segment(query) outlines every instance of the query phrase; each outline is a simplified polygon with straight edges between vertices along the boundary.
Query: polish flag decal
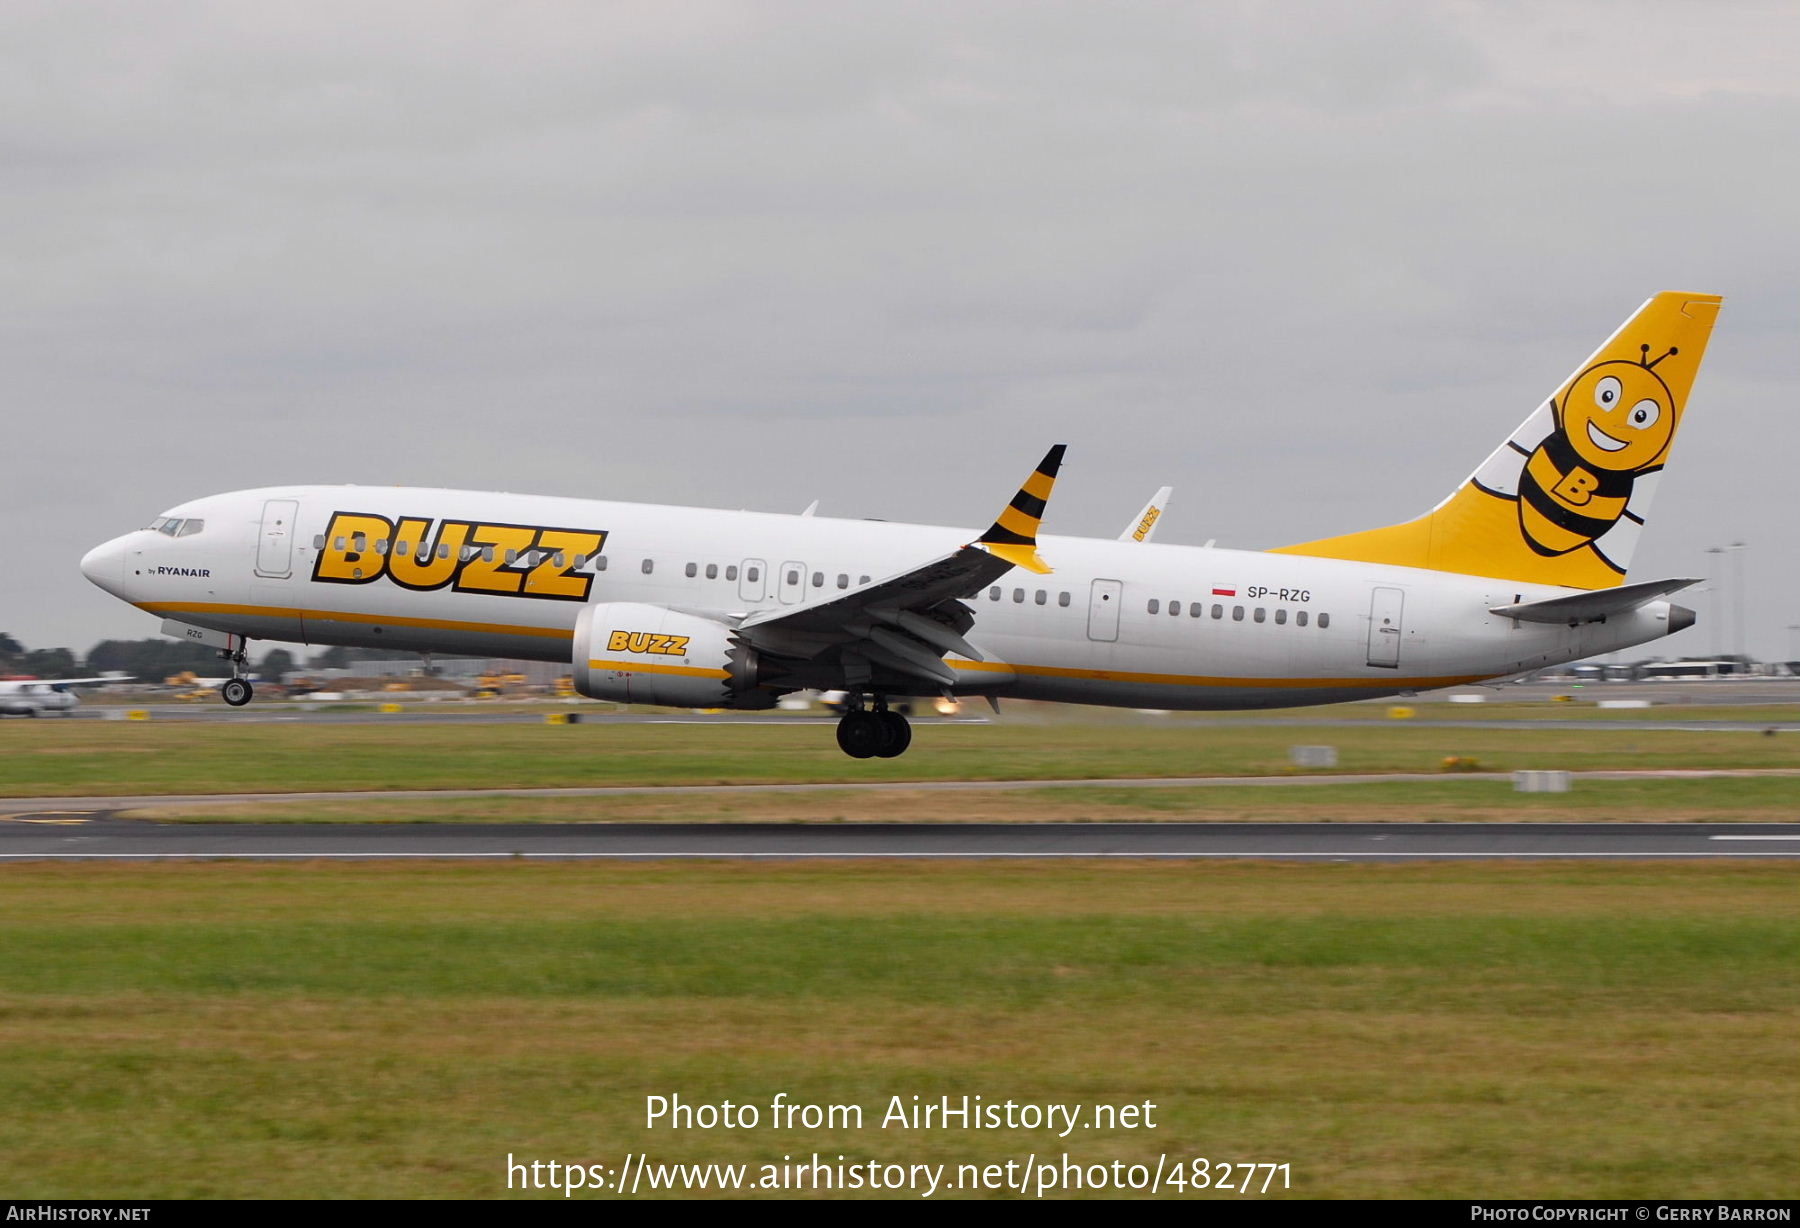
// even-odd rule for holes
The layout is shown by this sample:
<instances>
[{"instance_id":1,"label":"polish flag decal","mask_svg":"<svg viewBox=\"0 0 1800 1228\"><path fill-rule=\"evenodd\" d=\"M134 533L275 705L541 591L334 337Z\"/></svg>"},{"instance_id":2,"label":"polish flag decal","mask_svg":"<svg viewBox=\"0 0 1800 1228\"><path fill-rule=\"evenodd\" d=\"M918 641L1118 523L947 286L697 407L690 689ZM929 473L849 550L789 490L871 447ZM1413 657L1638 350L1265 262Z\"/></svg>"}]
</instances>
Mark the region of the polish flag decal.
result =
<instances>
[{"instance_id":1,"label":"polish flag decal","mask_svg":"<svg viewBox=\"0 0 1800 1228\"><path fill-rule=\"evenodd\" d=\"M1210 591L1213 596L1235 597L1238 591L1234 588L1219 588L1215 587Z\"/></svg>"}]
</instances>

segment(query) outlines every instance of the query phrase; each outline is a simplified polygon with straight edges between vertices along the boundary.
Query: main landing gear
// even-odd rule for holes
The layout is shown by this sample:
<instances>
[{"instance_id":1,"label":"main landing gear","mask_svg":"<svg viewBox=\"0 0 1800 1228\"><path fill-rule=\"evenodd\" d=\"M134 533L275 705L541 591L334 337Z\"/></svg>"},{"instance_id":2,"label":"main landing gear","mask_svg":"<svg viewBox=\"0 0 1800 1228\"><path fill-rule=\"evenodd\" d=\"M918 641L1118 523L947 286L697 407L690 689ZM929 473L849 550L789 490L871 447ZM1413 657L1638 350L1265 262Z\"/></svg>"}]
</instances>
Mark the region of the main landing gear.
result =
<instances>
[{"instance_id":1,"label":"main landing gear","mask_svg":"<svg viewBox=\"0 0 1800 1228\"><path fill-rule=\"evenodd\" d=\"M234 649L221 651L220 656L232 662L233 676L221 685L220 692L225 703L234 707L240 707L249 703L253 696L253 688L250 682L241 676L246 659L241 640L239 646Z\"/></svg>"},{"instance_id":2,"label":"main landing gear","mask_svg":"<svg viewBox=\"0 0 1800 1228\"><path fill-rule=\"evenodd\" d=\"M875 697L873 709L862 709L860 696L851 695L851 708L840 719L837 729L838 744L847 755L861 759L873 757L892 758L901 755L910 744L912 734L910 723L898 713L889 711L883 698Z\"/></svg>"}]
</instances>

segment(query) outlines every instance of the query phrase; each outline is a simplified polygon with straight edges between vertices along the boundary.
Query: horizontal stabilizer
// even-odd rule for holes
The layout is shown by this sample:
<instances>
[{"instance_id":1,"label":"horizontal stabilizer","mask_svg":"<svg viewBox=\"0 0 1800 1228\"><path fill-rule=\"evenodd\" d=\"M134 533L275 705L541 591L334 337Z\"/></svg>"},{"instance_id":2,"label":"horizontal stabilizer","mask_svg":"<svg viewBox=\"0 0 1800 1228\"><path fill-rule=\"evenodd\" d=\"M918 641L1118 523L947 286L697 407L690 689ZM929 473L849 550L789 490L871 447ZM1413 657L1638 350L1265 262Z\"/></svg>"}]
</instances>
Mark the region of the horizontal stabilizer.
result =
<instances>
[{"instance_id":1,"label":"horizontal stabilizer","mask_svg":"<svg viewBox=\"0 0 1800 1228\"><path fill-rule=\"evenodd\" d=\"M1575 625L1603 621L1609 616L1629 612L1659 598L1698 583L1697 579L1666 579L1525 603L1494 607L1489 611L1495 615L1526 622Z\"/></svg>"}]
</instances>

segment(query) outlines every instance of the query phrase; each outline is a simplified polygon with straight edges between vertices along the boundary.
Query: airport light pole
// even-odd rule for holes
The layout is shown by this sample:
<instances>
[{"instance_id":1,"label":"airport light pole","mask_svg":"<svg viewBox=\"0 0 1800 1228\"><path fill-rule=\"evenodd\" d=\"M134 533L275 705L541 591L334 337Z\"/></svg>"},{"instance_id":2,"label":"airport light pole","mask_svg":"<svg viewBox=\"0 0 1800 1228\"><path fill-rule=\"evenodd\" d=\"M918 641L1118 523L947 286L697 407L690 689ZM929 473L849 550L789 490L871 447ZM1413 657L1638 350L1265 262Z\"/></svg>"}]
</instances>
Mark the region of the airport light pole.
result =
<instances>
[{"instance_id":1,"label":"airport light pole","mask_svg":"<svg viewBox=\"0 0 1800 1228\"><path fill-rule=\"evenodd\" d=\"M1715 615L1720 626L1714 642L1725 641L1727 613L1731 615L1730 645L1718 649L1714 655L1721 658L1734 652L1748 661L1748 656L1744 626L1744 564L1742 553L1747 547L1747 542L1737 541L1726 546L1708 547L1706 553L1713 556L1725 556L1718 564L1719 575L1712 585L1715 593ZM1732 586L1731 605L1735 608L1726 611L1726 586L1728 582ZM1735 569L1732 565L1733 555L1736 559ZM1709 577L1714 569L1709 565Z\"/></svg>"},{"instance_id":2,"label":"airport light pole","mask_svg":"<svg viewBox=\"0 0 1800 1228\"><path fill-rule=\"evenodd\" d=\"M1733 595L1735 651L1748 662L1750 658L1746 634L1745 585L1745 551L1748 544L1739 540L1728 547L1735 561L1735 583Z\"/></svg>"},{"instance_id":3,"label":"airport light pole","mask_svg":"<svg viewBox=\"0 0 1800 1228\"><path fill-rule=\"evenodd\" d=\"M1709 557L1707 561L1708 589L1712 597L1713 632L1710 638L1713 646L1712 655L1715 660L1724 656L1723 642L1725 638L1725 599L1720 574L1723 569L1719 556L1726 554L1724 547L1709 547L1704 551Z\"/></svg>"}]
</instances>

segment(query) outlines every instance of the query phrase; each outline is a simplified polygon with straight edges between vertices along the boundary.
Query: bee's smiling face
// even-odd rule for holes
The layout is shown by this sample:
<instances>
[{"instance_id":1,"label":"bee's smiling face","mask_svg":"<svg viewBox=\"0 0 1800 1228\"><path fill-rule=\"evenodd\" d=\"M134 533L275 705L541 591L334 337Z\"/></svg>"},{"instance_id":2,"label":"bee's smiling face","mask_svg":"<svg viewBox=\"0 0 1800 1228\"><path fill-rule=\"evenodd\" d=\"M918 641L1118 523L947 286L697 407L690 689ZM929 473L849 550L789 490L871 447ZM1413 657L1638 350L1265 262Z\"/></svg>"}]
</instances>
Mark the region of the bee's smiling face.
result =
<instances>
[{"instance_id":1,"label":"bee's smiling face","mask_svg":"<svg viewBox=\"0 0 1800 1228\"><path fill-rule=\"evenodd\" d=\"M1639 363L1612 360L1587 369L1574 381L1564 399L1562 418L1563 431L1577 454L1593 468L1622 472L1636 471L1659 461L1672 437L1675 425L1673 400L1668 389L1655 373Z\"/></svg>"}]
</instances>

